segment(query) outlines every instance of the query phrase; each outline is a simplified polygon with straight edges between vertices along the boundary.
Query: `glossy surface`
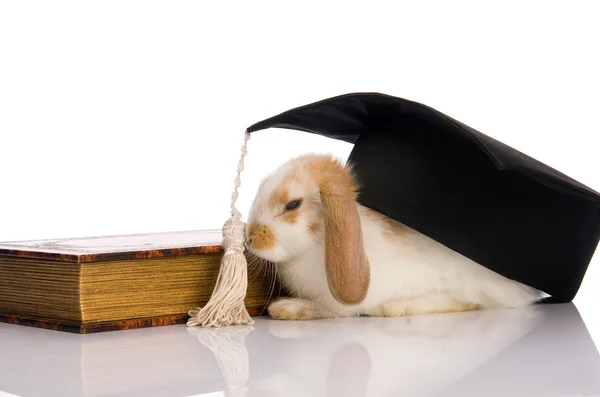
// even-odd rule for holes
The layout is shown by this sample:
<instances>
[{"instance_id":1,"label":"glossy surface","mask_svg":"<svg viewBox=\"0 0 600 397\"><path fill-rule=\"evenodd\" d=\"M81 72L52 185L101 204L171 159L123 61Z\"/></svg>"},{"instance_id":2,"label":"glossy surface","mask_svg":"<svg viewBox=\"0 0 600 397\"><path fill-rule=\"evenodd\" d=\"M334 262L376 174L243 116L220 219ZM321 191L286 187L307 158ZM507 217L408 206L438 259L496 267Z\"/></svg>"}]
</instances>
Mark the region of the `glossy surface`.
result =
<instances>
[{"instance_id":1,"label":"glossy surface","mask_svg":"<svg viewBox=\"0 0 600 397\"><path fill-rule=\"evenodd\" d=\"M214 329L188 328L183 325L86 335L78 335L0 323L0 395L60 397L81 396L262 396L348 396L596 396L600 395L600 356L574 304L562 304L510 310L433 315L402 318L365 318L300 322L282 322L258 317L255 326Z\"/></svg>"}]
</instances>

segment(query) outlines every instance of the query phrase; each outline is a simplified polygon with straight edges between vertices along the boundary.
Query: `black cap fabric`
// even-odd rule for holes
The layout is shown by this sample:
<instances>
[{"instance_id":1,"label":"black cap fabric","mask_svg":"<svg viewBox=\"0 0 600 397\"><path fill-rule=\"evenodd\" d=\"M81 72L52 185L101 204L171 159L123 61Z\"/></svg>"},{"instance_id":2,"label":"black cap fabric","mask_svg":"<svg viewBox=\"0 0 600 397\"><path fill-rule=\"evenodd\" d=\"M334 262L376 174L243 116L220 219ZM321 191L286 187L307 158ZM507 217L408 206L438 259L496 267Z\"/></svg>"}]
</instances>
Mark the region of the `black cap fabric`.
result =
<instances>
[{"instance_id":1,"label":"black cap fabric","mask_svg":"<svg viewBox=\"0 0 600 397\"><path fill-rule=\"evenodd\" d=\"M248 127L250 133L269 128L295 129L355 144L348 160L352 164L360 185L359 203L378 211L422 233L495 272L552 295L545 302L570 302L575 296L600 239L600 194L550 167L423 104L379 93L355 93L335 97L293 109Z\"/></svg>"}]
</instances>

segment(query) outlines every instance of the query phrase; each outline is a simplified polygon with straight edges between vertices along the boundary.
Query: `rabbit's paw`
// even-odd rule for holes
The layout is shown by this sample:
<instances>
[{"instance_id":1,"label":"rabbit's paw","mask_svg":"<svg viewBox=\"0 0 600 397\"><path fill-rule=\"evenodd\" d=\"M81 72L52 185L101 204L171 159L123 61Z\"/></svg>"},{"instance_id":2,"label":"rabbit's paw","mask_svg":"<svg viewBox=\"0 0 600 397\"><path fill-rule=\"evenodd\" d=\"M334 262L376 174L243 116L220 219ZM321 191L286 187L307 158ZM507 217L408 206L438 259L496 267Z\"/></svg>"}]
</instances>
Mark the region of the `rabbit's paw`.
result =
<instances>
[{"instance_id":1,"label":"rabbit's paw","mask_svg":"<svg viewBox=\"0 0 600 397\"><path fill-rule=\"evenodd\" d=\"M319 318L329 317L328 312L319 303L304 299L298 299L284 298L286 299L281 299L269 305L268 310L269 315L274 319L281 320L309 320Z\"/></svg>"}]
</instances>

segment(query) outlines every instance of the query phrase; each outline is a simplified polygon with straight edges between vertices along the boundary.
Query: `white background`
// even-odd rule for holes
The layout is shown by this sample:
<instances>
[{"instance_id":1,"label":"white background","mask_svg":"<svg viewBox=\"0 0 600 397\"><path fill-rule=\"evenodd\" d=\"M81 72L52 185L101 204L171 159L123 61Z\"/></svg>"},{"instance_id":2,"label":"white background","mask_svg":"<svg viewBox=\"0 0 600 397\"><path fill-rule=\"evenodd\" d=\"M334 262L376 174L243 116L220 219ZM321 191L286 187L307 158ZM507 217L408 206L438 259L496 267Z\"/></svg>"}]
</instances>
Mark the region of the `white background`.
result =
<instances>
[{"instance_id":1,"label":"white background","mask_svg":"<svg viewBox=\"0 0 600 397\"><path fill-rule=\"evenodd\" d=\"M599 7L595 1L411 2L252 2L146 1L78 1L0 2L0 241L30 239L217 228L229 217L228 207L244 129L253 123L299 105L354 91L377 91L425 103L552 166L596 190L600 190L598 149L600 94ZM250 142L238 208L246 214L258 183L266 173L290 157L316 150L347 156L352 146L294 131L270 130L256 133ZM598 344L600 340L600 315L596 314L600 293L600 260L596 255L575 301Z\"/></svg>"}]
</instances>

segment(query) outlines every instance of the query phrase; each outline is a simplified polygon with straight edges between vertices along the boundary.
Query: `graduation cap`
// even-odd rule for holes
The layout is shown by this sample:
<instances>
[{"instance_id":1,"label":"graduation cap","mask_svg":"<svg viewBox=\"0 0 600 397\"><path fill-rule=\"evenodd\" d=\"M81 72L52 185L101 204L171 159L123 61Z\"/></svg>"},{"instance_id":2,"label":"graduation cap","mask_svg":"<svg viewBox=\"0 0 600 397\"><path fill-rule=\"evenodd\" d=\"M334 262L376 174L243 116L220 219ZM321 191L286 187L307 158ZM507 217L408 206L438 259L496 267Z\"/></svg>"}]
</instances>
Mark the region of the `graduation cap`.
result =
<instances>
[{"instance_id":1,"label":"graduation cap","mask_svg":"<svg viewBox=\"0 0 600 397\"><path fill-rule=\"evenodd\" d=\"M551 296L545 302L559 303L571 301L577 293L600 238L600 194L550 167L428 106L404 99L377 93L354 93L327 99L293 109L254 124L247 129L248 134L269 128L294 129L354 144L348 160L352 164L360 187L358 202L412 228L485 267L504 276L543 291Z\"/></svg>"}]
</instances>

